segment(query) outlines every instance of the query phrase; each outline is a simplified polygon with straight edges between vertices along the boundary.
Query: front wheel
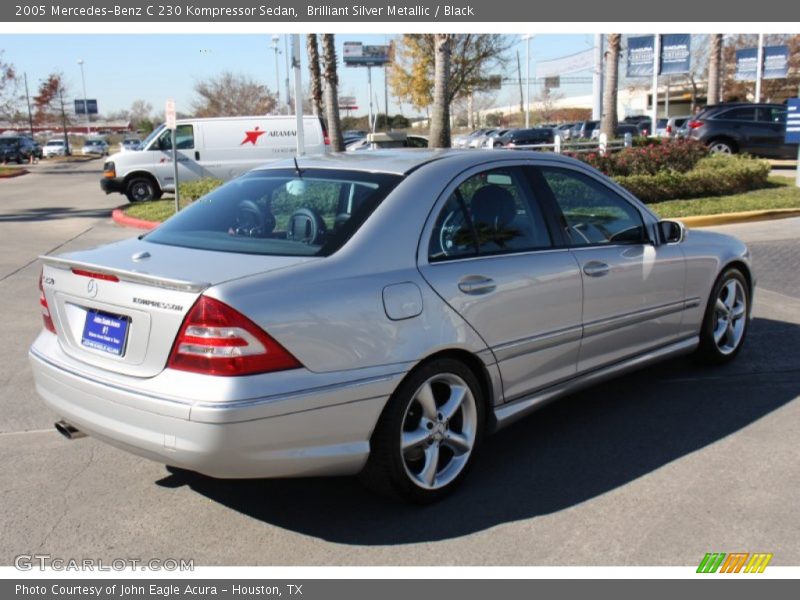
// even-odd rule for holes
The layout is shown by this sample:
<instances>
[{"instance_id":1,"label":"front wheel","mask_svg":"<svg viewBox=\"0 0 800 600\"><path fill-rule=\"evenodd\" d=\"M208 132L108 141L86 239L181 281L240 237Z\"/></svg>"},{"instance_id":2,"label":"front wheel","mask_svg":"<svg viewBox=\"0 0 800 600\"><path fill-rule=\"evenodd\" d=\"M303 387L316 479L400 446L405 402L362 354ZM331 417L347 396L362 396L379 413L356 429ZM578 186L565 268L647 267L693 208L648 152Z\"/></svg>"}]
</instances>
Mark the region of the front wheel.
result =
<instances>
[{"instance_id":1,"label":"front wheel","mask_svg":"<svg viewBox=\"0 0 800 600\"><path fill-rule=\"evenodd\" d=\"M484 401L481 389L474 373L461 362L447 358L432 361L417 370L401 384L389 400L372 437L370 455L361 477L367 487L417 503L434 502L452 491L463 479L472 463L482 437L484 422Z\"/></svg>"},{"instance_id":2,"label":"front wheel","mask_svg":"<svg viewBox=\"0 0 800 600\"><path fill-rule=\"evenodd\" d=\"M748 284L740 269L730 268L718 278L712 290L706 310L700 335L700 344L696 354L701 361L710 364L722 364L730 361L737 355L743 344L748 327L750 294Z\"/></svg>"},{"instance_id":3,"label":"front wheel","mask_svg":"<svg viewBox=\"0 0 800 600\"><path fill-rule=\"evenodd\" d=\"M157 195L156 186L152 179L145 177L134 177L127 183L125 194L130 202L141 202L156 199Z\"/></svg>"}]
</instances>

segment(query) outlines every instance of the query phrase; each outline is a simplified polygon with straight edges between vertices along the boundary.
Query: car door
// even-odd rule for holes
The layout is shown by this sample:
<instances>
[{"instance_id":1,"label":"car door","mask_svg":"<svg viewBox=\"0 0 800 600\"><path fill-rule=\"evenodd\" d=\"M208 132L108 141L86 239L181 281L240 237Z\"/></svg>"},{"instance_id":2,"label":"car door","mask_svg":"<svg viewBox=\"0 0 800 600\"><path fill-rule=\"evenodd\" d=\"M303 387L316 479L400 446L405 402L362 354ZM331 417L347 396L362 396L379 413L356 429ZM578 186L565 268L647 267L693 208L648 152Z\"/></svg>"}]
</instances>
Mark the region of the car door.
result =
<instances>
[{"instance_id":1,"label":"car door","mask_svg":"<svg viewBox=\"0 0 800 600\"><path fill-rule=\"evenodd\" d=\"M204 176L204 170L195 157L197 152L195 139L198 133L194 124L181 124L176 127L176 142L178 165L178 175L179 181L191 181ZM159 137L151 147L155 149L154 156L154 171L162 189L174 190L174 174L171 130L166 129Z\"/></svg>"},{"instance_id":2,"label":"car door","mask_svg":"<svg viewBox=\"0 0 800 600\"><path fill-rule=\"evenodd\" d=\"M777 158L785 158L792 159L797 157L797 144L785 144L785 134L787 110L785 107L758 107L756 112L759 125L759 146L762 150L762 155Z\"/></svg>"},{"instance_id":3,"label":"car door","mask_svg":"<svg viewBox=\"0 0 800 600\"><path fill-rule=\"evenodd\" d=\"M576 263L568 249L555 247L551 232L556 221L546 222L547 215L534 198L525 173L520 166L499 166L494 168L478 168L462 175L450 185L438 202L423 235L419 261L419 271L436 292L482 337L498 361L506 402L522 397L535 390L574 375L581 332L581 277Z\"/></svg>"},{"instance_id":4,"label":"car door","mask_svg":"<svg viewBox=\"0 0 800 600\"><path fill-rule=\"evenodd\" d=\"M541 167L540 171L561 214L561 223L573 256L579 265L583 283L583 333L578 362L578 372L585 372L669 343L678 335L684 306L685 268L684 255L678 245L661 245L651 242L648 228L638 207L599 178L583 170L559 167Z\"/></svg>"}]
</instances>

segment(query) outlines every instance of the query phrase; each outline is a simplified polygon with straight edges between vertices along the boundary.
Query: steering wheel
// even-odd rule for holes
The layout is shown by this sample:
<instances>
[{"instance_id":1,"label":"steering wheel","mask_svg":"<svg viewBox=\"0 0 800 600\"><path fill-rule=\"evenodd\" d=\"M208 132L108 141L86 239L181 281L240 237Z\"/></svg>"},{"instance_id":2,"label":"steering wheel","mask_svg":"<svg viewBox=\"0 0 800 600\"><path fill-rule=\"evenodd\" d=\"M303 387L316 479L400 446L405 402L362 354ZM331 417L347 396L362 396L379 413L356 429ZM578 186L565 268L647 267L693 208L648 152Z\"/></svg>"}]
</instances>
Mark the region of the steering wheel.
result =
<instances>
[{"instance_id":1,"label":"steering wheel","mask_svg":"<svg viewBox=\"0 0 800 600\"><path fill-rule=\"evenodd\" d=\"M326 233L326 227L324 221L318 212L308 208L301 208L294 212L291 216L288 223L286 235L287 239L300 242L311 245L317 244Z\"/></svg>"},{"instance_id":2,"label":"steering wheel","mask_svg":"<svg viewBox=\"0 0 800 600\"><path fill-rule=\"evenodd\" d=\"M451 256L460 245L457 238L460 232L464 231L464 218L463 211L459 210L454 210L445 218L441 226L439 234L439 243L443 256Z\"/></svg>"}]
</instances>

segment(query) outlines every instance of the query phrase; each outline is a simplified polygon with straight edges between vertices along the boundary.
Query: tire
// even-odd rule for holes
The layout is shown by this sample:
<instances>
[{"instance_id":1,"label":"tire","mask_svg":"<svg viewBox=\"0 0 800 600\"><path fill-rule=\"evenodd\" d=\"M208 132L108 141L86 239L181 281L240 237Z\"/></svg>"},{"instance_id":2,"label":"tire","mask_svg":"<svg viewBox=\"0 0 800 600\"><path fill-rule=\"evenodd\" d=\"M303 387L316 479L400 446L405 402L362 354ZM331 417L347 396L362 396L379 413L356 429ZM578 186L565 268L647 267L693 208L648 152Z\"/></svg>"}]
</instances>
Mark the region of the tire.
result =
<instances>
[{"instance_id":1,"label":"tire","mask_svg":"<svg viewBox=\"0 0 800 600\"><path fill-rule=\"evenodd\" d=\"M712 154L728 154L728 155L737 153L737 148L734 143L726 139L717 139L709 141L708 145L709 151Z\"/></svg>"},{"instance_id":2,"label":"tire","mask_svg":"<svg viewBox=\"0 0 800 600\"><path fill-rule=\"evenodd\" d=\"M453 491L464 479L481 444L485 420L485 403L482 391L475 374L461 362L448 357L430 361L413 371L393 393L382 413L370 442L370 456L360 476L363 483L375 491L414 503L425 504L437 501Z\"/></svg>"},{"instance_id":3,"label":"tire","mask_svg":"<svg viewBox=\"0 0 800 600\"><path fill-rule=\"evenodd\" d=\"M147 201L153 200L160 196L157 186L153 180L148 177L140 176L131 178L128 182L125 188L125 194L131 203Z\"/></svg>"},{"instance_id":4,"label":"tire","mask_svg":"<svg viewBox=\"0 0 800 600\"><path fill-rule=\"evenodd\" d=\"M736 357L744 343L749 323L751 293L746 278L738 268L729 268L722 273L714 284L706 309L700 333L700 344L694 356L702 363L713 365L720 365L731 361Z\"/></svg>"}]
</instances>

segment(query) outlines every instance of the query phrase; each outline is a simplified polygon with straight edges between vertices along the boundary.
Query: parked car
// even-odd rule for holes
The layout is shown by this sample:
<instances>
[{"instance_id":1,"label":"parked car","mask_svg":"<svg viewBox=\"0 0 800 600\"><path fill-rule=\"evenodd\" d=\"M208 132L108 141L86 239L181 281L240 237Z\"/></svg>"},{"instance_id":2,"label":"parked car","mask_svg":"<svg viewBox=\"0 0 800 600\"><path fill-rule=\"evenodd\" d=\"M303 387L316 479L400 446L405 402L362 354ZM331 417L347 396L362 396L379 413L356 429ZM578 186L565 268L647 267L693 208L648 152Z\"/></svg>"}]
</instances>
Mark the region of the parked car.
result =
<instances>
[{"instance_id":1,"label":"parked car","mask_svg":"<svg viewBox=\"0 0 800 600\"><path fill-rule=\"evenodd\" d=\"M491 128L480 128L469 133L460 135L454 137L451 143L454 148L464 148L469 147L469 144L473 138L480 136L486 133Z\"/></svg>"},{"instance_id":2,"label":"parked car","mask_svg":"<svg viewBox=\"0 0 800 600\"><path fill-rule=\"evenodd\" d=\"M640 134L640 130L636 125L629 123L623 123L618 124L615 130L614 138L619 139L624 138L628 133L633 137L638 137ZM593 140L599 139L600 132L600 128L599 126L592 131L591 138Z\"/></svg>"},{"instance_id":3,"label":"parked car","mask_svg":"<svg viewBox=\"0 0 800 600\"><path fill-rule=\"evenodd\" d=\"M43 258L40 302L44 327L29 352L36 388L58 419L55 427L69 439L86 434L161 463L222 478L360 474L368 485L418 503L436 500L463 481L484 437L558 396L669 357L691 353L710 363L724 363L736 357L746 337L754 284L749 249L735 238L662 220L621 186L581 162L551 153L519 151L465 152L392 150L276 161L228 182L152 231L114 244Z\"/></svg>"},{"instance_id":4,"label":"parked car","mask_svg":"<svg viewBox=\"0 0 800 600\"><path fill-rule=\"evenodd\" d=\"M22 140L19 136L12 136L4 135L0 137L0 163L14 162L21 164L28 161L30 154L27 150Z\"/></svg>"},{"instance_id":5,"label":"parked car","mask_svg":"<svg viewBox=\"0 0 800 600\"><path fill-rule=\"evenodd\" d=\"M563 141L568 141L571 136L571 132L572 128L577 124L575 123L565 123L560 125L555 129L557 129L556 133L560 136Z\"/></svg>"},{"instance_id":6,"label":"parked car","mask_svg":"<svg viewBox=\"0 0 800 600\"><path fill-rule=\"evenodd\" d=\"M467 147L472 148L481 148L485 146L487 140L491 137L498 133L501 130L497 128L493 128L487 130L483 133L479 135L471 137L467 144Z\"/></svg>"},{"instance_id":7,"label":"parked car","mask_svg":"<svg viewBox=\"0 0 800 600\"><path fill-rule=\"evenodd\" d=\"M120 142L119 149L120 153L124 152L137 151L141 148L141 140L137 138L125 138Z\"/></svg>"},{"instance_id":8,"label":"parked car","mask_svg":"<svg viewBox=\"0 0 800 600\"><path fill-rule=\"evenodd\" d=\"M712 153L732 154L741 152L763 157L792 159L797 157L797 144L788 144L784 142L784 137L787 109L786 105L761 103L727 103L710 106L687 122L688 136L706 143Z\"/></svg>"},{"instance_id":9,"label":"parked car","mask_svg":"<svg viewBox=\"0 0 800 600\"><path fill-rule=\"evenodd\" d=\"M351 152L369 150L397 148L428 148L428 140L425 136L409 135L403 132L376 132L369 135L365 138L352 143L346 147L346 151Z\"/></svg>"},{"instance_id":10,"label":"parked car","mask_svg":"<svg viewBox=\"0 0 800 600\"><path fill-rule=\"evenodd\" d=\"M665 137L669 137L667 130L669 119L667 118L660 118L656 120L655 136L661 138Z\"/></svg>"},{"instance_id":11,"label":"parked car","mask_svg":"<svg viewBox=\"0 0 800 600\"><path fill-rule=\"evenodd\" d=\"M479 147L486 148L494 148L500 139L510 131L510 129L498 129L489 134L484 136L482 145Z\"/></svg>"},{"instance_id":12,"label":"parked car","mask_svg":"<svg viewBox=\"0 0 800 600\"><path fill-rule=\"evenodd\" d=\"M69 147L65 142L63 138L55 139L48 140L42 148L43 158L49 158L55 156L64 156L69 154Z\"/></svg>"},{"instance_id":13,"label":"parked car","mask_svg":"<svg viewBox=\"0 0 800 600\"><path fill-rule=\"evenodd\" d=\"M680 133L684 126L692 117L688 115L683 116L674 116L669 118L666 128L666 132L667 136L673 138L680 137Z\"/></svg>"},{"instance_id":14,"label":"parked car","mask_svg":"<svg viewBox=\"0 0 800 600\"><path fill-rule=\"evenodd\" d=\"M296 153L297 127L294 116L243 116L199 119L178 119L176 128L179 180L185 182L207 177L229 180L267 161ZM116 153L108 158L100 184L104 192L125 194L129 201L134 202L157 199L166 191L174 191L174 176L172 160L172 133L162 124L143 141L139 152ZM304 120L305 151L310 154L325 153L330 143L322 121L316 116L306 116Z\"/></svg>"},{"instance_id":15,"label":"parked car","mask_svg":"<svg viewBox=\"0 0 800 600\"><path fill-rule=\"evenodd\" d=\"M107 156L109 153L109 149L108 145L104 140L98 139L86 139L81 151L82 155L92 155Z\"/></svg>"},{"instance_id":16,"label":"parked car","mask_svg":"<svg viewBox=\"0 0 800 600\"><path fill-rule=\"evenodd\" d=\"M552 129L546 128L532 128L528 129L514 129L509 131L504 135L496 140L494 146L498 147L513 148L518 146L522 146L542 144L552 144L554 141L554 134Z\"/></svg>"},{"instance_id":17,"label":"parked car","mask_svg":"<svg viewBox=\"0 0 800 600\"><path fill-rule=\"evenodd\" d=\"M600 126L600 121L592 120L585 120L577 123L573 126L570 132L570 138L574 140L583 139L591 139L592 131Z\"/></svg>"}]
</instances>

